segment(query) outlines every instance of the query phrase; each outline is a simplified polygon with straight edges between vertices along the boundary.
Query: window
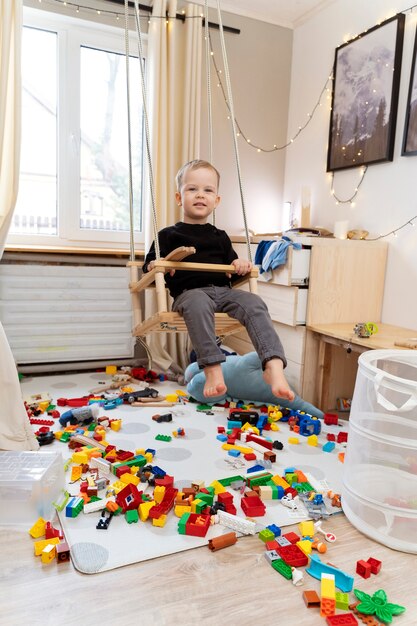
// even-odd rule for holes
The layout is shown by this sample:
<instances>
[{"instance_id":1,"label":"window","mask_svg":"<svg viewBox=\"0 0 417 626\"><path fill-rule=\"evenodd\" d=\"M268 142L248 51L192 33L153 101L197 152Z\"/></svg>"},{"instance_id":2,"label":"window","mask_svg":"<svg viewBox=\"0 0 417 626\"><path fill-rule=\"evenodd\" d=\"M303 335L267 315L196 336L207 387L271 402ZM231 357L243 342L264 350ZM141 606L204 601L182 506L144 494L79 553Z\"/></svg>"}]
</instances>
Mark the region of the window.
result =
<instances>
[{"instance_id":1,"label":"window","mask_svg":"<svg viewBox=\"0 0 417 626\"><path fill-rule=\"evenodd\" d=\"M35 243L62 246L69 245L120 246L127 245L130 231L126 65L123 30L41 11L25 9L22 42L22 135L19 192L8 243ZM129 46L131 131L135 240L141 242L141 217L143 146L143 122L139 62L132 54L138 48L132 35Z\"/></svg>"}]
</instances>

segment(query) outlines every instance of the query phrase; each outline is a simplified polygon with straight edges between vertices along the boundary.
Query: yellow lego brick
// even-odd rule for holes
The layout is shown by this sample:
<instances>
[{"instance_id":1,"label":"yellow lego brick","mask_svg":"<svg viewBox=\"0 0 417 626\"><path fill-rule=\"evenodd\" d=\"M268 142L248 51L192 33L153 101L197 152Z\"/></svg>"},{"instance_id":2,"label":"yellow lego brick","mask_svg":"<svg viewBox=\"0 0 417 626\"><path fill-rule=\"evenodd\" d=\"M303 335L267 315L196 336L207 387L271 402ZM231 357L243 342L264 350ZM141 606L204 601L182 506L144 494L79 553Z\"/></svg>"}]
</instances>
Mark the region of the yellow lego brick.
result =
<instances>
[{"instance_id":1,"label":"yellow lego brick","mask_svg":"<svg viewBox=\"0 0 417 626\"><path fill-rule=\"evenodd\" d=\"M303 521L298 524L302 536L304 537L306 536L311 537L315 534L315 530L314 523L311 519L310 521Z\"/></svg>"},{"instance_id":2,"label":"yellow lego brick","mask_svg":"<svg viewBox=\"0 0 417 626\"><path fill-rule=\"evenodd\" d=\"M247 430L251 430L254 434L259 435L260 433L259 428L258 430L255 426L251 426L248 422L241 427L242 432L246 432Z\"/></svg>"},{"instance_id":3,"label":"yellow lego brick","mask_svg":"<svg viewBox=\"0 0 417 626\"><path fill-rule=\"evenodd\" d=\"M178 402L178 395L174 393L175 394L169 394L165 396L165 400L168 402Z\"/></svg>"},{"instance_id":4,"label":"yellow lego brick","mask_svg":"<svg viewBox=\"0 0 417 626\"><path fill-rule=\"evenodd\" d=\"M153 454L150 452L148 452L144 454L144 456L147 462L147 464L151 464L153 460Z\"/></svg>"},{"instance_id":5,"label":"yellow lego brick","mask_svg":"<svg viewBox=\"0 0 417 626\"><path fill-rule=\"evenodd\" d=\"M203 501L202 500L197 498L198 499L194 499L191 503L191 511L192 513L196 513L197 511L197 505L201 505Z\"/></svg>"},{"instance_id":6,"label":"yellow lego brick","mask_svg":"<svg viewBox=\"0 0 417 626\"><path fill-rule=\"evenodd\" d=\"M119 418L118 420L113 420L110 422L110 426L111 430L115 431L119 431L121 428L122 422Z\"/></svg>"},{"instance_id":7,"label":"yellow lego brick","mask_svg":"<svg viewBox=\"0 0 417 626\"><path fill-rule=\"evenodd\" d=\"M270 430L276 432L280 430L279 426L274 422L273 421L270 425Z\"/></svg>"},{"instance_id":8,"label":"yellow lego brick","mask_svg":"<svg viewBox=\"0 0 417 626\"><path fill-rule=\"evenodd\" d=\"M45 400L45 401L38 402L38 408L43 412L45 412L48 407L51 403L49 400Z\"/></svg>"},{"instance_id":9,"label":"yellow lego brick","mask_svg":"<svg viewBox=\"0 0 417 626\"><path fill-rule=\"evenodd\" d=\"M113 491L117 494L123 489L126 487L126 483L124 483L120 480L113 482L111 486L111 487Z\"/></svg>"},{"instance_id":10,"label":"yellow lego brick","mask_svg":"<svg viewBox=\"0 0 417 626\"><path fill-rule=\"evenodd\" d=\"M135 456L139 456L140 455L144 456L146 451L145 448L139 448L141 449L136 449L135 452Z\"/></svg>"},{"instance_id":11,"label":"yellow lego brick","mask_svg":"<svg viewBox=\"0 0 417 626\"><path fill-rule=\"evenodd\" d=\"M288 439L288 443L294 445L299 444L299 440L298 437L289 437Z\"/></svg>"},{"instance_id":12,"label":"yellow lego brick","mask_svg":"<svg viewBox=\"0 0 417 626\"><path fill-rule=\"evenodd\" d=\"M95 487L95 481L93 477L91 476L87 476L87 482L88 486L93 487Z\"/></svg>"},{"instance_id":13,"label":"yellow lego brick","mask_svg":"<svg viewBox=\"0 0 417 626\"><path fill-rule=\"evenodd\" d=\"M139 505L138 509L139 517L142 522L145 522L148 518L150 509L156 504L155 501L149 501L147 502L143 502Z\"/></svg>"},{"instance_id":14,"label":"yellow lego brick","mask_svg":"<svg viewBox=\"0 0 417 626\"><path fill-rule=\"evenodd\" d=\"M306 539L307 540L301 540L296 543L297 546L308 556L312 551L312 542Z\"/></svg>"},{"instance_id":15,"label":"yellow lego brick","mask_svg":"<svg viewBox=\"0 0 417 626\"><path fill-rule=\"evenodd\" d=\"M174 437L178 437L178 432L176 431L172 431L172 436Z\"/></svg>"},{"instance_id":16,"label":"yellow lego brick","mask_svg":"<svg viewBox=\"0 0 417 626\"><path fill-rule=\"evenodd\" d=\"M71 458L74 463L81 464L87 464L88 462L88 455L84 452L80 451L78 452L74 452Z\"/></svg>"},{"instance_id":17,"label":"yellow lego brick","mask_svg":"<svg viewBox=\"0 0 417 626\"><path fill-rule=\"evenodd\" d=\"M167 519L167 515L164 514L159 517L160 518L154 519L152 520L153 526L160 527L164 527L165 524Z\"/></svg>"},{"instance_id":18,"label":"yellow lego brick","mask_svg":"<svg viewBox=\"0 0 417 626\"><path fill-rule=\"evenodd\" d=\"M313 434L307 438L307 444L313 446L317 446L318 444L318 436Z\"/></svg>"},{"instance_id":19,"label":"yellow lego brick","mask_svg":"<svg viewBox=\"0 0 417 626\"><path fill-rule=\"evenodd\" d=\"M184 513L192 513L191 506L185 505L183 505L177 504L174 509L174 513L177 517L181 518Z\"/></svg>"},{"instance_id":20,"label":"yellow lego brick","mask_svg":"<svg viewBox=\"0 0 417 626\"><path fill-rule=\"evenodd\" d=\"M154 491L154 499L157 504L160 504L162 501L164 497L165 493L165 487L163 486L155 486Z\"/></svg>"},{"instance_id":21,"label":"yellow lego brick","mask_svg":"<svg viewBox=\"0 0 417 626\"><path fill-rule=\"evenodd\" d=\"M127 473L122 474L120 478L120 482L124 483L125 485L130 484L132 484L136 486L140 483L140 478L135 475L131 474L127 472Z\"/></svg>"},{"instance_id":22,"label":"yellow lego brick","mask_svg":"<svg viewBox=\"0 0 417 626\"><path fill-rule=\"evenodd\" d=\"M41 555L41 561L46 564L50 563L55 558L57 553L55 544L49 544L42 550Z\"/></svg>"},{"instance_id":23,"label":"yellow lego brick","mask_svg":"<svg viewBox=\"0 0 417 626\"><path fill-rule=\"evenodd\" d=\"M60 440L63 434L63 431L55 431L54 435L57 440Z\"/></svg>"},{"instance_id":24,"label":"yellow lego brick","mask_svg":"<svg viewBox=\"0 0 417 626\"><path fill-rule=\"evenodd\" d=\"M321 573L321 598L325 598L329 600L335 600L335 575L328 573Z\"/></svg>"},{"instance_id":25,"label":"yellow lego brick","mask_svg":"<svg viewBox=\"0 0 417 626\"><path fill-rule=\"evenodd\" d=\"M107 365L106 368L105 373L112 376L116 374L117 372L117 366L115 365Z\"/></svg>"},{"instance_id":26,"label":"yellow lego brick","mask_svg":"<svg viewBox=\"0 0 417 626\"><path fill-rule=\"evenodd\" d=\"M34 544L34 552L35 556L40 556L45 547L49 545L49 544L56 545L60 543L60 539L57 537L56 537L45 540L36 541Z\"/></svg>"},{"instance_id":27,"label":"yellow lego brick","mask_svg":"<svg viewBox=\"0 0 417 626\"><path fill-rule=\"evenodd\" d=\"M219 493L223 493L227 491L226 489L219 481L215 480L209 486L214 488L215 495L218 495Z\"/></svg>"},{"instance_id":28,"label":"yellow lego brick","mask_svg":"<svg viewBox=\"0 0 417 626\"><path fill-rule=\"evenodd\" d=\"M290 487L289 483L283 478L281 476L277 475L274 475L271 480L273 481L275 485L283 487L284 490Z\"/></svg>"},{"instance_id":29,"label":"yellow lego brick","mask_svg":"<svg viewBox=\"0 0 417 626\"><path fill-rule=\"evenodd\" d=\"M71 468L71 479L70 477L71 482L74 482L80 479L82 474L82 468L80 465L76 465Z\"/></svg>"},{"instance_id":30,"label":"yellow lego brick","mask_svg":"<svg viewBox=\"0 0 417 626\"><path fill-rule=\"evenodd\" d=\"M45 530L46 520L45 520L41 517L38 518L38 519L29 531L29 533L32 537L36 539L41 537L45 535Z\"/></svg>"},{"instance_id":31,"label":"yellow lego brick","mask_svg":"<svg viewBox=\"0 0 417 626\"><path fill-rule=\"evenodd\" d=\"M248 454L253 453L253 449L251 448L239 445L235 445L224 443L221 448L227 451L232 450L237 450L241 452L243 454Z\"/></svg>"}]
</instances>

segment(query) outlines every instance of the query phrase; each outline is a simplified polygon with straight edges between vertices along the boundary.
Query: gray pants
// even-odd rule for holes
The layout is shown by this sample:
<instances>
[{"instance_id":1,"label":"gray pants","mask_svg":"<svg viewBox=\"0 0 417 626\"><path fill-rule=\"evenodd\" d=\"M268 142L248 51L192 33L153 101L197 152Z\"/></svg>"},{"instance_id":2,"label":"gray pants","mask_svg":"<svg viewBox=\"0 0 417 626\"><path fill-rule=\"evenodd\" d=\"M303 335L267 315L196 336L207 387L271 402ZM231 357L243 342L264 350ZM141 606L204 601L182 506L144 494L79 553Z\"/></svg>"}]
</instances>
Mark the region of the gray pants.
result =
<instances>
[{"instance_id":1,"label":"gray pants","mask_svg":"<svg viewBox=\"0 0 417 626\"><path fill-rule=\"evenodd\" d=\"M281 342L273 326L266 304L258 295L228 287L207 286L203 288L198 288L185 291L174 300L172 309L183 316L200 368L210 365L216 364L226 361L225 356L216 343L214 313L220 312L226 313L231 317L237 319L246 329L262 363L270 358L277 357L283 361L285 368L287 363Z\"/></svg>"}]
</instances>

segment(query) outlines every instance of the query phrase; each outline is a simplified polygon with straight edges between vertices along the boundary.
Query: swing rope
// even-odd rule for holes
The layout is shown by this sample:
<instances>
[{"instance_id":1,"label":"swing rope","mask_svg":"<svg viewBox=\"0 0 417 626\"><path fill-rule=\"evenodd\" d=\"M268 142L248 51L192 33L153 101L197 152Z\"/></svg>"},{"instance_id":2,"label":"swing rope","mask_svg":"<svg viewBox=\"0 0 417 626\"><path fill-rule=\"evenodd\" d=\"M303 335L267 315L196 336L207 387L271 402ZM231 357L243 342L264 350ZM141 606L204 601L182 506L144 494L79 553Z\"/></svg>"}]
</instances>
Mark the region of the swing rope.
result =
<instances>
[{"instance_id":1,"label":"swing rope","mask_svg":"<svg viewBox=\"0 0 417 626\"><path fill-rule=\"evenodd\" d=\"M155 187L151 153L151 148L147 102L147 95L143 55L143 49L138 0L134 0L135 18L137 37L139 69L140 69L143 111L145 131L145 139L149 184L152 208L152 218L156 259L160 261L160 250L158 234ZM232 130L235 162L237 170L248 257L249 261L252 262L252 255L250 245L250 237L248 228L238 147L234 108L230 77L220 5L220 0L217 0L217 8L222 55L224 67ZM128 1L124 1L125 12L125 43L127 99L128 138L129 178L129 196L131 261L135 261L134 240L134 232L132 166L130 92L129 57ZM209 140L209 159L212 163L212 119L210 62L211 58L208 28L208 2L205 0L205 28L206 50L206 65L208 108Z\"/></svg>"},{"instance_id":2,"label":"swing rope","mask_svg":"<svg viewBox=\"0 0 417 626\"><path fill-rule=\"evenodd\" d=\"M237 140L237 132L235 120L234 108L229 69L223 29L222 17L220 7L220 0L217 0L217 8L220 38L225 75L231 122L233 138L234 154L238 177L241 202L242 210L248 254L248 260L252 263L252 255L250 245L250 240L245 207L245 203L239 155Z\"/></svg>"}]
</instances>

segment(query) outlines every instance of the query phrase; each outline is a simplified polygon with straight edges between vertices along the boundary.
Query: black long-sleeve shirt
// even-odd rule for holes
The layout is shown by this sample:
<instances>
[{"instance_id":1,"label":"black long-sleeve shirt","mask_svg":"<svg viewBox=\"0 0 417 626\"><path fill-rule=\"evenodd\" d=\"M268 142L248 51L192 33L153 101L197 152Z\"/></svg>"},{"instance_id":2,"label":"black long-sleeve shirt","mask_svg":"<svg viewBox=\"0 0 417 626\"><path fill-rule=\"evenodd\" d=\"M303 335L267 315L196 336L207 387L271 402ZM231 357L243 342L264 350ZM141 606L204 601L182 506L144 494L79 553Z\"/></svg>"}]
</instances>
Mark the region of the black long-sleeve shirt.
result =
<instances>
[{"instance_id":1,"label":"black long-sleeve shirt","mask_svg":"<svg viewBox=\"0 0 417 626\"><path fill-rule=\"evenodd\" d=\"M181 246L194 246L197 252L184 259L187 262L223 264L230 264L238 257L232 246L230 239L225 231L221 230L210 224L190 224L179 222L173 226L167 227L159 232L158 237L161 257L165 257L168 253ZM222 286L230 285L230 281L223 272L201 272L177 270L172 278L167 272L165 279L171 295L174 298L181 294L184 290L204 287L209 285ZM156 258L154 241L144 261L143 271L147 272L147 265Z\"/></svg>"}]
</instances>

